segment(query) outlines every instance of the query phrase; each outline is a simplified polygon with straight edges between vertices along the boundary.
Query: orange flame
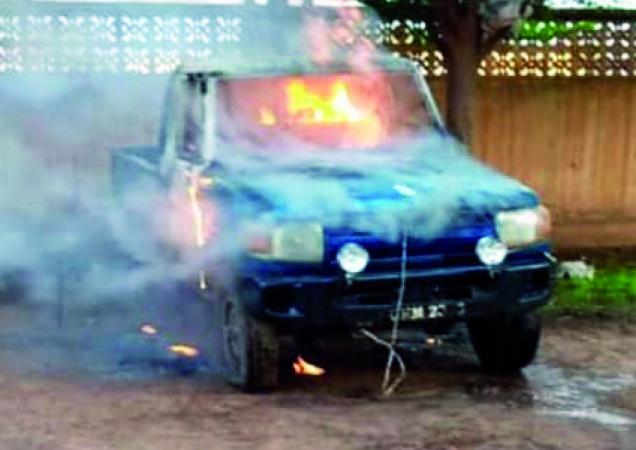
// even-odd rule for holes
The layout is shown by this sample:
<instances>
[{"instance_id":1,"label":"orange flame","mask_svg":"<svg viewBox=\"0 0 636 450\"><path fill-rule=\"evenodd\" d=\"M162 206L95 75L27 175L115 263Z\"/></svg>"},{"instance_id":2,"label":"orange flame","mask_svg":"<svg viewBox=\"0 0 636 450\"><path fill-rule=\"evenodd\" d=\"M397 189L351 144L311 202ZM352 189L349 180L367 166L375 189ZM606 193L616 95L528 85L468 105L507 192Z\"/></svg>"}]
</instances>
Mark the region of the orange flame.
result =
<instances>
[{"instance_id":1,"label":"orange flame","mask_svg":"<svg viewBox=\"0 0 636 450\"><path fill-rule=\"evenodd\" d=\"M199 350L196 348L188 345L182 344L169 345L168 349L172 352L180 356L191 358L197 357L199 354Z\"/></svg>"},{"instance_id":2,"label":"orange flame","mask_svg":"<svg viewBox=\"0 0 636 450\"><path fill-rule=\"evenodd\" d=\"M199 248L205 247L205 237L203 212L199 202L200 190L200 186L209 187L213 182L213 180L209 178L202 178L192 175L188 189L188 191L193 219L196 244ZM207 287L204 271L199 271L199 288L204 291Z\"/></svg>"},{"instance_id":3,"label":"orange flame","mask_svg":"<svg viewBox=\"0 0 636 450\"><path fill-rule=\"evenodd\" d=\"M316 376L320 376L325 374L325 370L317 366L307 362L299 355L296 360L292 365L295 375Z\"/></svg>"},{"instance_id":4,"label":"orange flame","mask_svg":"<svg viewBox=\"0 0 636 450\"><path fill-rule=\"evenodd\" d=\"M344 82L340 80L333 83L331 87L330 95L326 98L321 97L321 95L310 91L306 86L304 82L300 80L293 80L288 83L286 87L287 101L287 108L290 115L296 117L300 123L309 124L323 124L356 123L363 121L365 118L365 113L357 108L352 102L347 87Z\"/></svg>"},{"instance_id":5,"label":"orange flame","mask_svg":"<svg viewBox=\"0 0 636 450\"><path fill-rule=\"evenodd\" d=\"M203 214L199 202L199 182L197 177L192 177L190 185L188 188L188 194L190 201L194 224L196 242L197 246L202 247L205 245L205 241L203 219Z\"/></svg>"},{"instance_id":6,"label":"orange flame","mask_svg":"<svg viewBox=\"0 0 636 450\"><path fill-rule=\"evenodd\" d=\"M271 126L277 124L276 117L273 112L269 109L265 108L259 108L259 112L260 120L261 124L268 126Z\"/></svg>"},{"instance_id":7,"label":"orange flame","mask_svg":"<svg viewBox=\"0 0 636 450\"><path fill-rule=\"evenodd\" d=\"M290 125L338 127L340 131L336 134L345 142L349 142L365 145L375 145L381 142L385 131L381 119L376 110L378 106L376 99L355 90L355 85L348 84L348 80L341 78L321 79L315 82L295 78L285 82L285 102L283 111L278 111L265 107L261 107L257 110L259 123L264 126L273 127L282 123Z\"/></svg>"},{"instance_id":8,"label":"orange flame","mask_svg":"<svg viewBox=\"0 0 636 450\"><path fill-rule=\"evenodd\" d=\"M376 145L383 140L385 132L382 120L377 111L377 100L362 92L357 92L354 85L349 84L348 80L341 78L331 79L326 85L323 79L315 82L295 78L285 82L285 102L283 112L267 107L261 107L257 110L259 123L264 126L273 127L280 124L289 125L316 126L331 127L330 136L339 136L336 141L349 142L361 145ZM304 133L309 130L301 131L297 129L291 133ZM351 80L355 83L356 79Z\"/></svg>"},{"instance_id":9,"label":"orange flame","mask_svg":"<svg viewBox=\"0 0 636 450\"><path fill-rule=\"evenodd\" d=\"M325 98L317 93L310 91L302 80L292 80L286 85L287 111L294 122L305 124L331 124L358 123L366 121L376 121L380 119L372 113L361 109L352 102L347 86L344 81L340 80L334 82L331 87L329 96ZM277 116L270 108L259 108L259 120L262 125L271 126L278 124Z\"/></svg>"}]
</instances>

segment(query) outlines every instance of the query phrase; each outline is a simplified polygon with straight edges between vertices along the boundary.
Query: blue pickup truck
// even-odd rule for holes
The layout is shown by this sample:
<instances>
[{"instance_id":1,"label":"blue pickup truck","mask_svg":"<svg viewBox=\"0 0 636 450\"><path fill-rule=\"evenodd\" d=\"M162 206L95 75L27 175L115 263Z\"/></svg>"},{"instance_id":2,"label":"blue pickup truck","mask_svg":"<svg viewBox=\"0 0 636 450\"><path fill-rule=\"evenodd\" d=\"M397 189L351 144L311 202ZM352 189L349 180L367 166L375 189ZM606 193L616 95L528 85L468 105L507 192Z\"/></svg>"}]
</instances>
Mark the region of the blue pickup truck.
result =
<instances>
[{"instance_id":1,"label":"blue pickup truck","mask_svg":"<svg viewBox=\"0 0 636 450\"><path fill-rule=\"evenodd\" d=\"M279 379L280 337L292 337L304 343L320 337L368 331L380 337L398 322L411 342L439 342L460 324L466 324L472 344L482 365L489 370L514 373L533 361L540 338L541 324L535 310L548 302L552 291L555 261L550 253L550 215L531 189L475 161L445 130L427 83L414 63L394 57L360 69L338 64L270 70L238 70L178 69L169 82L157 145L125 148L113 153L113 188L130 219L130 229L145 247L153 246L153 254L174 262L179 273L196 281L199 290L216 305L213 323L219 333L224 372L229 383L247 390L273 388Z\"/></svg>"}]
</instances>

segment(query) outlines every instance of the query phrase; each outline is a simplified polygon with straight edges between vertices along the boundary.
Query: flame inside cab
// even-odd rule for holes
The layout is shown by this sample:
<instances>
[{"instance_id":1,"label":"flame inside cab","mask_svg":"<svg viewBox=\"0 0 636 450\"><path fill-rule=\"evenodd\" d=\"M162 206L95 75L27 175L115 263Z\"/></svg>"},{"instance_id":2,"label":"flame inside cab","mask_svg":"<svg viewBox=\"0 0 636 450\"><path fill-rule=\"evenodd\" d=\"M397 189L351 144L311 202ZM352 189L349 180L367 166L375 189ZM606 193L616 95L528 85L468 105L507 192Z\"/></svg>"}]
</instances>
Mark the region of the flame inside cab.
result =
<instances>
[{"instance_id":1,"label":"flame inside cab","mask_svg":"<svg viewBox=\"0 0 636 450\"><path fill-rule=\"evenodd\" d=\"M225 136L240 133L244 136L256 137L259 143L290 139L321 148L337 150L371 148L389 144L393 139L407 136L430 124L430 118L421 101L421 95L412 74L398 71L390 72L362 72L296 75L292 76L273 76L233 79L225 79L221 86L220 99L222 112L229 116L218 122L227 129L220 130Z\"/></svg>"}]
</instances>

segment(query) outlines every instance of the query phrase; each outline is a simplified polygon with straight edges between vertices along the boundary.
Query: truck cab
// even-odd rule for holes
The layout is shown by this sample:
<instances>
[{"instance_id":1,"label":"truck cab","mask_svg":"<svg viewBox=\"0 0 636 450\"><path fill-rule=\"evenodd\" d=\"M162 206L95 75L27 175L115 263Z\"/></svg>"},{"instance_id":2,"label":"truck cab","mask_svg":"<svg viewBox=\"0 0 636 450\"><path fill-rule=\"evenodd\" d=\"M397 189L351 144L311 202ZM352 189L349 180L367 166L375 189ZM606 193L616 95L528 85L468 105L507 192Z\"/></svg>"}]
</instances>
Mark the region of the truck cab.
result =
<instances>
[{"instance_id":1,"label":"truck cab","mask_svg":"<svg viewBox=\"0 0 636 450\"><path fill-rule=\"evenodd\" d=\"M533 190L477 162L447 134L428 86L414 63L393 57L362 69L342 65L228 72L180 68L171 78L166 95L158 145L121 149L113 157L113 189L135 219L144 240L156 242L161 257L176 259L216 307L214 325L219 331L225 377L232 384L248 390L273 388L278 380L281 336L290 336L304 342L318 337L367 331L381 337L397 324L425 343L428 337L442 337L457 325L466 324L473 347L485 368L508 372L520 370L533 360L540 340L540 320L534 311L548 302L552 291L555 261L549 250L550 215Z\"/></svg>"}]
</instances>

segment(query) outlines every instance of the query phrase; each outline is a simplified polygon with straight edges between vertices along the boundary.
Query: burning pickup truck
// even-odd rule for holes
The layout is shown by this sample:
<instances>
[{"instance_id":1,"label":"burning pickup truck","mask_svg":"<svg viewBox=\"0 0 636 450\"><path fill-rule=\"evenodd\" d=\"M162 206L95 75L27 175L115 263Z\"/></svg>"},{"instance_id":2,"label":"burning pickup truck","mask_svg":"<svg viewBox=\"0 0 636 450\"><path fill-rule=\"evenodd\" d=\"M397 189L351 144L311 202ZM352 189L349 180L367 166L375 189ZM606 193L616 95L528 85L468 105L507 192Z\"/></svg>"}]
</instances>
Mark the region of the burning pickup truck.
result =
<instances>
[{"instance_id":1,"label":"burning pickup truck","mask_svg":"<svg viewBox=\"0 0 636 450\"><path fill-rule=\"evenodd\" d=\"M142 240L155 243L163 257L177 261L184 274L197 279L198 288L214 303L215 317L210 319L220 332L225 377L232 384L249 390L275 387L278 379L281 337L293 337L304 343L318 337L359 332L378 337L398 326L422 343L439 342L460 324L465 323L478 358L486 368L504 372L517 371L533 361L540 338L540 319L534 312L551 297L554 269L548 238L551 218L533 190L477 162L446 132L429 88L415 65L400 59L391 59L357 70L342 65L270 71L222 72L180 69L172 76L166 96L158 145L120 149L113 156L113 186Z\"/></svg>"}]
</instances>

